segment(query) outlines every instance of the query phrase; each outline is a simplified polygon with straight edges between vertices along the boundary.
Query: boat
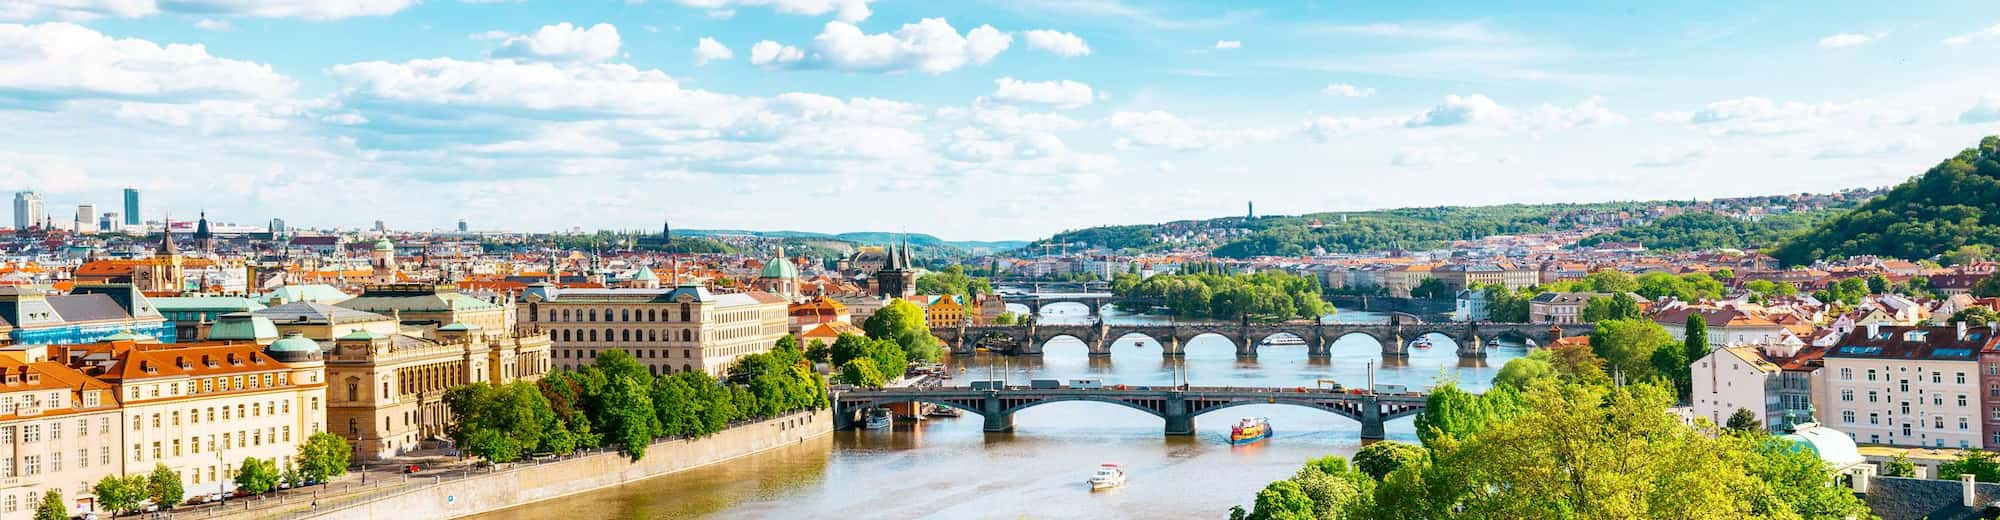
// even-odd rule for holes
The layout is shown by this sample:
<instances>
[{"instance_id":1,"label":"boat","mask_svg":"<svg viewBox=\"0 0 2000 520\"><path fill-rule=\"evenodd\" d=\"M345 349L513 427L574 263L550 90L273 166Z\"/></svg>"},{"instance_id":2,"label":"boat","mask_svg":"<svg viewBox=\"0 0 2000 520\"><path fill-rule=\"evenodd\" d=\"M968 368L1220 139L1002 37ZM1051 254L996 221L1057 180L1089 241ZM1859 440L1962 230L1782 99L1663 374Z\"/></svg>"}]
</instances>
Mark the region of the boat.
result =
<instances>
[{"instance_id":1,"label":"boat","mask_svg":"<svg viewBox=\"0 0 2000 520\"><path fill-rule=\"evenodd\" d=\"M935 406L926 414L931 417L945 417L952 418L961 417L963 412L957 408L946 406Z\"/></svg>"},{"instance_id":2,"label":"boat","mask_svg":"<svg viewBox=\"0 0 2000 520\"><path fill-rule=\"evenodd\" d=\"M1420 337L1411 343L1410 347L1418 349L1430 349L1433 345L1431 341L1428 337Z\"/></svg>"},{"instance_id":3,"label":"boat","mask_svg":"<svg viewBox=\"0 0 2000 520\"><path fill-rule=\"evenodd\" d=\"M1304 340L1295 336L1286 335L1276 336L1267 339L1263 342L1265 345L1278 346L1298 346L1306 344Z\"/></svg>"},{"instance_id":4,"label":"boat","mask_svg":"<svg viewBox=\"0 0 2000 520\"><path fill-rule=\"evenodd\" d=\"M1119 487L1125 484L1126 474L1118 464L1105 463L1099 466L1095 473L1090 477L1089 482L1093 491Z\"/></svg>"},{"instance_id":5,"label":"boat","mask_svg":"<svg viewBox=\"0 0 2000 520\"><path fill-rule=\"evenodd\" d=\"M887 429L891 427L893 421L888 411L882 408L871 408L867 413L863 428L872 430L879 429Z\"/></svg>"},{"instance_id":6,"label":"boat","mask_svg":"<svg viewBox=\"0 0 2000 520\"><path fill-rule=\"evenodd\" d=\"M1266 418L1243 418L1232 428L1229 441L1233 445L1244 445L1262 441L1269 438L1274 433Z\"/></svg>"}]
</instances>

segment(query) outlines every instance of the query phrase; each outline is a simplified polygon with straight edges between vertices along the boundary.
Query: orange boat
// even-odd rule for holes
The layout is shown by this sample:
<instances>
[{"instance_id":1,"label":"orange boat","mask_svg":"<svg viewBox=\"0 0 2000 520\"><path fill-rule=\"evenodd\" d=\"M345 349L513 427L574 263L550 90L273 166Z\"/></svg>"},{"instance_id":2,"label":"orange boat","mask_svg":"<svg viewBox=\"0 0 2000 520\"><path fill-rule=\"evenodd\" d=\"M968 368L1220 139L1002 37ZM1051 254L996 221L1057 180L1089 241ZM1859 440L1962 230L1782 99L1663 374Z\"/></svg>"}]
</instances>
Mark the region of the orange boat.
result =
<instances>
[{"instance_id":1,"label":"orange boat","mask_svg":"<svg viewBox=\"0 0 2000 520\"><path fill-rule=\"evenodd\" d=\"M1268 439L1273 432L1266 418L1243 418L1232 428L1230 439L1231 445L1243 445L1262 441Z\"/></svg>"}]
</instances>

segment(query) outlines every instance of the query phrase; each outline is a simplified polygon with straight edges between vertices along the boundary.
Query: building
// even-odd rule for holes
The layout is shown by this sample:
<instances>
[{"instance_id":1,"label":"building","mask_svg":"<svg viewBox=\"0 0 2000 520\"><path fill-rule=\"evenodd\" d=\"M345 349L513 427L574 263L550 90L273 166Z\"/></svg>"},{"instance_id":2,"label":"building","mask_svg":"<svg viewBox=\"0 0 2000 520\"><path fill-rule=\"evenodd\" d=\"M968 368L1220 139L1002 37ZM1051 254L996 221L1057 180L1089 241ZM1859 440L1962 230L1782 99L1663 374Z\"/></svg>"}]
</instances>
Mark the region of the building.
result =
<instances>
[{"instance_id":1,"label":"building","mask_svg":"<svg viewBox=\"0 0 2000 520\"><path fill-rule=\"evenodd\" d=\"M801 297L798 267L786 256L781 246L774 257L766 262L753 286L759 290L785 298L789 302L799 301Z\"/></svg>"},{"instance_id":2,"label":"building","mask_svg":"<svg viewBox=\"0 0 2000 520\"><path fill-rule=\"evenodd\" d=\"M959 297L951 295L943 295L934 297L918 296L914 302L924 310L928 328L958 328L968 323L966 310L966 306L960 303Z\"/></svg>"},{"instance_id":3,"label":"building","mask_svg":"<svg viewBox=\"0 0 2000 520\"><path fill-rule=\"evenodd\" d=\"M609 350L625 350L656 374L698 370L719 376L741 356L768 351L788 330L788 305L784 299L762 292L715 293L700 285L689 284L669 289L591 289L561 288L545 283L530 286L515 310L523 328L547 332L553 343L554 365L570 370L593 363L598 353Z\"/></svg>"},{"instance_id":4,"label":"building","mask_svg":"<svg viewBox=\"0 0 2000 520\"><path fill-rule=\"evenodd\" d=\"M77 206L73 229L76 233L94 233L98 231L97 226L98 222L96 208L94 204L85 203Z\"/></svg>"},{"instance_id":5,"label":"building","mask_svg":"<svg viewBox=\"0 0 2000 520\"><path fill-rule=\"evenodd\" d=\"M1790 331L1783 326L1758 314L1733 308L1682 306L1668 308L1652 315L1654 320L1678 340L1685 340L1687 317L1699 315L1705 323L1710 347L1714 348L1732 344L1766 344L1788 335Z\"/></svg>"},{"instance_id":6,"label":"building","mask_svg":"<svg viewBox=\"0 0 2000 520\"><path fill-rule=\"evenodd\" d=\"M1852 432L1858 442L1889 445L1965 448L1984 445L1983 423L1979 418L1984 402L1978 366L1981 354L1997 347L1991 328L1890 326L1873 325L1846 335L1823 356L1821 422Z\"/></svg>"},{"instance_id":7,"label":"building","mask_svg":"<svg viewBox=\"0 0 2000 520\"><path fill-rule=\"evenodd\" d=\"M10 343L22 345L73 344L94 342L106 337L121 334L135 334L156 337L172 337L173 328L143 294L124 284L80 285L69 294L51 294L30 286L0 286L0 329Z\"/></svg>"},{"instance_id":8,"label":"building","mask_svg":"<svg viewBox=\"0 0 2000 520\"><path fill-rule=\"evenodd\" d=\"M1803 342L1794 337L1787 337L1783 341L1757 345L1736 344L1713 350L1707 355L1691 363L1692 378L1690 404L1695 415L1707 418L1720 427L1738 410L1748 410L1771 433L1784 433L1801 424L1815 422L1812 404L1812 379L1819 369L1818 361L1825 349L1807 349Z\"/></svg>"},{"instance_id":9,"label":"building","mask_svg":"<svg viewBox=\"0 0 2000 520\"><path fill-rule=\"evenodd\" d=\"M127 226L136 227L142 225L141 216L140 196L138 189L128 187L123 190L124 212L124 218L123 225Z\"/></svg>"},{"instance_id":10,"label":"building","mask_svg":"<svg viewBox=\"0 0 2000 520\"><path fill-rule=\"evenodd\" d=\"M1566 324L1582 323L1581 313L1590 299L1600 297L1612 297L1610 293L1570 292L1549 292L1538 294L1529 301L1529 323Z\"/></svg>"},{"instance_id":11,"label":"building","mask_svg":"<svg viewBox=\"0 0 2000 520\"><path fill-rule=\"evenodd\" d=\"M151 298L152 303L162 316L171 323L174 329L173 341L197 341L206 339L210 328L219 323L224 315L251 312L268 308L254 299L239 297L201 296L197 297L169 297Z\"/></svg>"},{"instance_id":12,"label":"building","mask_svg":"<svg viewBox=\"0 0 2000 520\"><path fill-rule=\"evenodd\" d=\"M156 246L151 258L126 260L120 259L91 261L79 266L73 274L78 283L112 283L129 284L146 294L165 296L179 295L188 289L187 271L192 268L214 267L214 261L207 259L183 257L170 231L165 231Z\"/></svg>"},{"instance_id":13,"label":"building","mask_svg":"<svg viewBox=\"0 0 2000 520\"><path fill-rule=\"evenodd\" d=\"M1455 308L1451 318L1455 321L1484 321L1490 319L1490 313L1486 296L1484 290L1468 289L1462 289L1456 292L1455 303Z\"/></svg>"},{"instance_id":14,"label":"building","mask_svg":"<svg viewBox=\"0 0 2000 520\"><path fill-rule=\"evenodd\" d=\"M115 387L63 364L46 358L46 347L29 349L15 348L0 352L0 516L26 519L45 491L60 491L69 503L71 515L81 516L93 510L95 492L89 486L105 477L124 474L126 467L124 455L124 421Z\"/></svg>"},{"instance_id":15,"label":"building","mask_svg":"<svg viewBox=\"0 0 2000 520\"><path fill-rule=\"evenodd\" d=\"M31 190L16 192L14 200L14 228L18 230L24 230L29 228L42 226L45 219L44 201L38 193Z\"/></svg>"}]
</instances>

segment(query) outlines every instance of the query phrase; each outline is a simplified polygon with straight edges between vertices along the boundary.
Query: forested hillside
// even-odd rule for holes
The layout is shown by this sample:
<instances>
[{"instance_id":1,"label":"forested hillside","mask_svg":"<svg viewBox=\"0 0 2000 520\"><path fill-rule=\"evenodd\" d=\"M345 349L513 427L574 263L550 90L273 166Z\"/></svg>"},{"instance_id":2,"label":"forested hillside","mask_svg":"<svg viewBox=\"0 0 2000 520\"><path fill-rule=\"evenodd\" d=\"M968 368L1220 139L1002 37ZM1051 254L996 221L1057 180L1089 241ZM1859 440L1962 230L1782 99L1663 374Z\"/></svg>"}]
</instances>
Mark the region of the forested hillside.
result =
<instances>
[{"instance_id":1,"label":"forested hillside","mask_svg":"<svg viewBox=\"0 0 2000 520\"><path fill-rule=\"evenodd\" d=\"M1967 245L2000 244L2000 136L1987 136L1974 148L1968 149L1849 212L1833 218L1788 241L1771 253L1781 261L1795 265L1821 259L1861 255L1874 255L1910 259L1929 258Z\"/></svg>"}]
</instances>

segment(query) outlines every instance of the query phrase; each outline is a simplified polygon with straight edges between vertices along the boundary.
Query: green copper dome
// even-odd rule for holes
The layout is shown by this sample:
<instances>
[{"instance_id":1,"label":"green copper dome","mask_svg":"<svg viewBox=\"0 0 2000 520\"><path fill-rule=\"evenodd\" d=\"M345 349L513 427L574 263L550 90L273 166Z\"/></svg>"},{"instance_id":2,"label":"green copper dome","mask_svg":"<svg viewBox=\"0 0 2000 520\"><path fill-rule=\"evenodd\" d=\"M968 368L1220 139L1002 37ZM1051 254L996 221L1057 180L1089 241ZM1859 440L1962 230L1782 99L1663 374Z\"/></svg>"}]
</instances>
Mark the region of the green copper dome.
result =
<instances>
[{"instance_id":1,"label":"green copper dome","mask_svg":"<svg viewBox=\"0 0 2000 520\"><path fill-rule=\"evenodd\" d=\"M282 361L290 361L308 359L319 354L321 350L319 344L297 332L293 332L274 342L266 348L265 352Z\"/></svg>"},{"instance_id":2,"label":"green copper dome","mask_svg":"<svg viewBox=\"0 0 2000 520\"><path fill-rule=\"evenodd\" d=\"M394 251L394 244L385 237L379 239L374 243L373 248L376 251Z\"/></svg>"}]
</instances>

